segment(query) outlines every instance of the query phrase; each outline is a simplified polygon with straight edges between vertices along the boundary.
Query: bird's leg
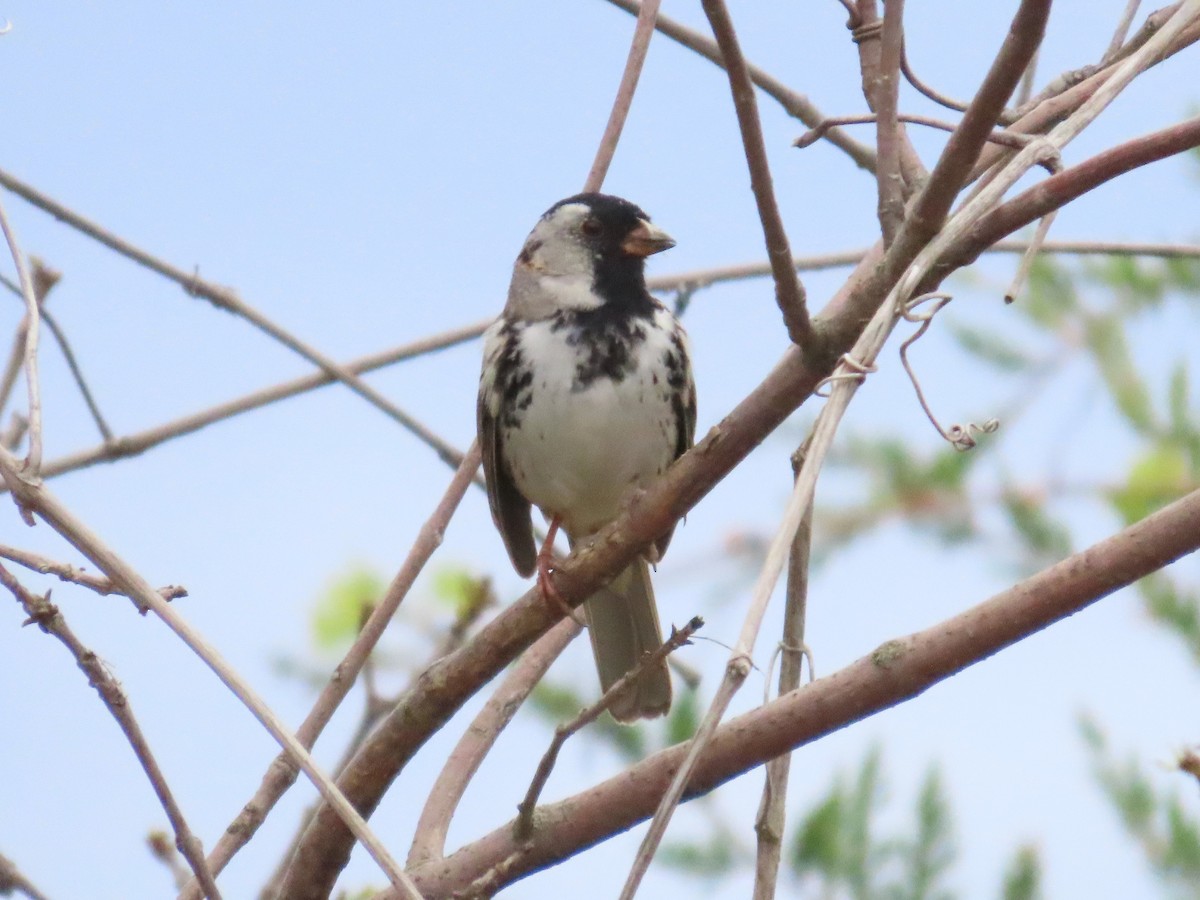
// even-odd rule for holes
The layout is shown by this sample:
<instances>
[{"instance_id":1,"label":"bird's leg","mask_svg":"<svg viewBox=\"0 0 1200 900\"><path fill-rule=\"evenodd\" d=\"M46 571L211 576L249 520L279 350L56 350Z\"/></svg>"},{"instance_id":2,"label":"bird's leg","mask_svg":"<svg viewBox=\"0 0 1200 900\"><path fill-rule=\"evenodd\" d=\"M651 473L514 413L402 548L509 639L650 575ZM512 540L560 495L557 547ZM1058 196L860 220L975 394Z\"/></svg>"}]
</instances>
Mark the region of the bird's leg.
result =
<instances>
[{"instance_id":1,"label":"bird's leg","mask_svg":"<svg viewBox=\"0 0 1200 900\"><path fill-rule=\"evenodd\" d=\"M551 572L553 565L554 542L561 523L561 517L555 514L550 520L546 537L537 556L537 582L544 598L559 607L565 615L575 620L578 624L583 625L575 610L568 605L556 589L551 578Z\"/></svg>"}]
</instances>

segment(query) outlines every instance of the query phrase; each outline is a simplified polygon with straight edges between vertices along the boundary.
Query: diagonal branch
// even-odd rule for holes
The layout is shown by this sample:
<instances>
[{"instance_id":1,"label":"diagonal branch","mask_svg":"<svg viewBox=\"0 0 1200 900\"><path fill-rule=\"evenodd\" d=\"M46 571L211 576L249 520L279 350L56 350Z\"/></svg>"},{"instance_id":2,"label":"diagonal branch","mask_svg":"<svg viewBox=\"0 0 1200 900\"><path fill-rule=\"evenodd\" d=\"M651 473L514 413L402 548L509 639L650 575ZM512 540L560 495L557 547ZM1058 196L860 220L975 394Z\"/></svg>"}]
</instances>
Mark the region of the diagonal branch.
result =
<instances>
[{"instance_id":1,"label":"diagonal branch","mask_svg":"<svg viewBox=\"0 0 1200 900\"><path fill-rule=\"evenodd\" d=\"M874 91L877 143L879 162L877 174L878 214L885 247L890 246L904 219L905 182L901 170L901 143L907 140L902 130L898 117L898 98L900 70L903 51L903 0L888 0L885 6L878 71Z\"/></svg>"},{"instance_id":2,"label":"diagonal branch","mask_svg":"<svg viewBox=\"0 0 1200 900\"><path fill-rule=\"evenodd\" d=\"M40 471L42 459L42 422L38 360L40 305L27 260L21 250L3 204L0 202L0 229L3 233L18 273L20 289L26 304L26 314L19 331L23 336L23 364L28 395L28 452L24 465L27 472L35 478Z\"/></svg>"},{"instance_id":3,"label":"diagonal branch","mask_svg":"<svg viewBox=\"0 0 1200 900\"><path fill-rule=\"evenodd\" d=\"M450 822L470 782L502 731L568 644L582 632L579 625L572 617L565 617L526 652L522 654L498 688L469 726L451 753L429 792L418 822L407 860L409 868L443 858Z\"/></svg>"},{"instance_id":4,"label":"diagonal branch","mask_svg":"<svg viewBox=\"0 0 1200 900\"><path fill-rule=\"evenodd\" d=\"M1019 229L1056 210L1102 184L1138 167L1176 155L1200 145L1200 116L1113 147L1046 179L1012 198L988 214L973 229L969 246L958 248L935 269L935 276L940 280L945 274L974 260L979 255L979 248ZM1055 245L1047 244L1043 249L1050 249Z\"/></svg>"},{"instance_id":5,"label":"diagonal branch","mask_svg":"<svg viewBox=\"0 0 1200 900\"><path fill-rule=\"evenodd\" d=\"M1108 538L1044 570L966 611L917 633L889 641L847 667L734 719L718 730L697 770L687 799L698 797L774 758L923 693L940 682L1200 548L1200 491L1196 491ZM506 884L561 861L648 818L688 749L679 744L643 760L631 768L575 796L539 808L539 820L547 824L520 846L523 852L505 874ZM513 854L517 844L511 820L445 859L412 870L414 881L431 897L444 897ZM392 900L392 891L380 896Z\"/></svg>"},{"instance_id":6,"label":"diagonal branch","mask_svg":"<svg viewBox=\"0 0 1200 900\"><path fill-rule=\"evenodd\" d=\"M274 385L143 431L117 437L108 442L51 460L44 464L41 475L47 478L104 462L111 462L135 456L172 439L193 433L207 426L334 383L337 379L325 372L317 372ZM398 362L465 342L479 336L490 323L489 319L340 364L345 368L357 374L376 370ZM0 494L6 489L0 484Z\"/></svg>"},{"instance_id":7,"label":"diagonal branch","mask_svg":"<svg viewBox=\"0 0 1200 900\"><path fill-rule=\"evenodd\" d=\"M49 592L41 597L27 589L0 564L0 582L22 606L29 618L26 624L37 624L42 631L56 638L67 648L128 740L174 830L176 845L187 861L206 896L212 900L221 900L212 872L205 863L201 843L190 829L135 717L128 699L116 678L112 676L97 655L82 644L67 624L59 609L49 601Z\"/></svg>"},{"instance_id":8,"label":"diagonal branch","mask_svg":"<svg viewBox=\"0 0 1200 900\"><path fill-rule=\"evenodd\" d=\"M121 255L179 284L189 295L204 298L219 308L242 318L323 371L375 406L434 450L447 465L456 468L462 460L462 454L421 423L402 410L354 374L315 348L296 337L241 300L233 290L201 279L196 273L188 273L115 235L5 171L0 170L0 184L34 205Z\"/></svg>"},{"instance_id":9,"label":"diagonal branch","mask_svg":"<svg viewBox=\"0 0 1200 900\"><path fill-rule=\"evenodd\" d=\"M0 447L0 472L20 508L35 513L121 587L122 593L131 598L141 612L152 611L204 662L247 708L279 744L288 751L338 817L364 846L394 884L402 888L406 896L414 900L420 897L407 876L358 813L281 720L229 664L141 575L105 544L103 540L70 512L43 484L24 475L18 462L13 455Z\"/></svg>"},{"instance_id":10,"label":"diagonal branch","mask_svg":"<svg viewBox=\"0 0 1200 900\"><path fill-rule=\"evenodd\" d=\"M357 638L335 670L309 713L296 731L296 739L307 751L311 748L353 686L379 640L425 565L440 544L445 530L471 482L479 463L478 443L472 445L438 505L421 529L400 569L362 627ZM220 872L234 855L250 840L273 807L296 779L298 765L286 746L269 768L257 792L227 828L211 854L209 862L215 872ZM181 896L195 897L194 884Z\"/></svg>"},{"instance_id":11,"label":"diagonal branch","mask_svg":"<svg viewBox=\"0 0 1200 900\"><path fill-rule=\"evenodd\" d=\"M730 18L723 0L703 0L703 6L714 31L728 75L750 175L751 183L763 229L769 260L772 266L777 302L781 310L791 340L802 348L812 348L814 335L807 308L804 288L792 263L792 253L775 197L752 83Z\"/></svg>"},{"instance_id":12,"label":"diagonal branch","mask_svg":"<svg viewBox=\"0 0 1200 900\"><path fill-rule=\"evenodd\" d=\"M827 118L807 97L794 91L776 78L754 65L747 65L749 75L754 85L778 102L788 114L811 128ZM659 15L655 27L661 33L719 66L724 67L721 50L713 40L667 17ZM862 169L874 172L876 165L876 154L872 149L854 139L841 129L835 128L821 136L843 151ZM631 14L637 15L642 5L636 0L607 0L613 5Z\"/></svg>"},{"instance_id":13,"label":"diagonal branch","mask_svg":"<svg viewBox=\"0 0 1200 900\"><path fill-rule=\"evenodd\" d=\"M626 63L613 105L593 163L585 181L583 192L595 192L601 188L620 139L632 102L654 30L661 0L646 0L637 12L637 20Z\"/></svg>"},{"instance_id":14,"label":"diagonal branch","mask_svg":"<svg viewBox=\"0 0 1200 900\"><path fill-rule=\"evenodd\" d=\"M981 85L945 147L888 254L887 266L894 271L907 265L915 255L941 228L954 200L967 182L968 176L1030 61L1040 45L1051 5L1050 0L1022 0L1010 26L1009 32Z\"/></svg>"}]
</instances>

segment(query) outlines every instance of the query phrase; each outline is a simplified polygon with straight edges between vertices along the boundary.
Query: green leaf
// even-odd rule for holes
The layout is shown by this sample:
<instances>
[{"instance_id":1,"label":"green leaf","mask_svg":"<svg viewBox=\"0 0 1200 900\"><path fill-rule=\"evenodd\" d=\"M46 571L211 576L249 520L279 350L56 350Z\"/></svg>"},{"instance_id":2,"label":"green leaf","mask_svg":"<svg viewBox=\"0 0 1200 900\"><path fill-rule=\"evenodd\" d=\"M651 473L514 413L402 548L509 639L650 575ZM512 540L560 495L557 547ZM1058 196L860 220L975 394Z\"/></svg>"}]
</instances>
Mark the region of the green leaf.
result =
<instances>
[{"instance_id":1,"label":"green leaf","mask_svg":"<svg viewBox=\"0 0 1200 900\"><path fill-rule=\"evenodd\" d=\"M1048 329L1059 329L1068 317L1076 312L1079 306L1073 280L1066 268L1043 253L1033 263L1029 272L1025 297L1016 305L1036 323Z\"/></svg>"},{"instance_id":2,"label":"green leaf","mask_svg":"<svg viewBox=\"0 0 1200 900\"><path fill-rule=\"evenodd\" d=\"M312 634L315 645L322 650L335 650L351 643L356 637L367 614L382 595L385 585L379 575L364 566L359 566L351 569L331 583L317 602L312 614Z\"/></svg>"},{"instance_id":3,"label":"green leaf","mask_svg":"<svg viewBox=\"0 0 1200 900\"><path fill-rule=\"evenodd\" d=\"M670 842L663 845L655 859L681 870L692 876L710 879L730 872L737 861L734 851L734 844L724 835L714 835L706 842Z\"/></svg>"},{"instance_id":4,"label":"green leaf","mask_svg":"<svg viewBox=\"0 0 1200 900\"><path fill-rule=\"evenodd\" d=\"M1165 268L1156 262L1151 263L1136 256L1112 254L1086 265L1086 270L1091 280L1103 284L1111 289L1117 297L1121 309L1126 312L1156 307L1161 303L1168 286Z\"/></svg>"},{"instance_id":5,"label":"green leaf","mask_svg":"<svg viewBox=\"0 0 1200 900\"><path fill-rule=\"evenodd\" d=\"M825 799L805 815L793 840L790 858L793 870L799 875L816 874L828 882L836 882L842 874L844 849L842 843L842 828L843 808L845 804L844 788L839 777Z\"/></svg>"},{"instance_id":6,"label":"green leaf","mask_svg":"<svg viewBox=\"0 0 1200 900\"><path fill-rule=\"evenodd\" d=\"M1193 431L1190 408L1190 391L1188 367L1185 362L1181 361L1173 369L1169 383L1168 392L1168 414L1173 434L1185 435Z\"/></svg>"},{"instance_id":7,"label":"green leaf","mask_svg":"<svg viewBox=\"0 0 1200 900\"><path fill-rule=\"evenodd\" d=\"M950 813L938 769L931 766L922 785L917 801L915 835L911 842L906 842L902 848L904 867L907 873L907 883L901 891L902 896L911 900L927 900L942 895L938 886L953 861L956 853L953 840Z\"/></svg>"},{"instance_id":8,"label":"green leaf","mask_svg":"<svg viewBox=\"0 0 1200 900\"><path fill-rule=\"evenodd\" d=\"M999 335L992 329L984 330L949 319L946 326L962 348L967 352L1003 371L1010 372L1020 372L1028 370L1035 364L1034 358L1017 346Z\"/></svg>"},{"instance_id":9,"label":"green leaf","mask_svg":"<svg viewBox=\"0 0 1200 900\"><path fill-rule=\"evenodd\" d=\"M1190 490L1194 485L1189 456L1177 443L1163 441L1142 456L1131 468L1124 486L1111 492L1109 496L1110 501L1126 525L1136 522Z\"/></svg>"},{"instance_id":10,"label":"green leaf","mask_svg":"<svg viewBox=\"0 0 1200 900\"><path fill-rule=\"evenodd\" d=\"M1124 333L1124 322L1118 315L1088 317L1085 321L1085 342L1091 352L1101 376L1112 395L1118 409L1135 428L1144 433L1152 432L1156 429L1153 408L1148 392L1131 359Z\"/></svg>"},{"instance_id":11,"label":"green leaf","mask_svg":"<svg viewBox=\"0 0 1200 900\"><path fill-rule=\"evenodd\" d=\"M695 734L699 724L700 716L696 689L687 689L678 696L673 705L666 723L666 743L671 746L691 739Z\"/></svg>"},{"instance_id":12,"label":"green leaf","mask_svg":"<svg viewBox=\"0 0 1200 900\"><path fill-rule=\"evenodd\" d=\"M1038 900L1041 896L1042 863L1037 849L1031 845L1025 845L1017 850L1004 876L1002 895L1003 900Z\"/></svg>"},{"instance_id":13,"label":"green leaf","mask_svg":"<svg viewBox=\"0 0 1200 900\"><path fill-rule=\"evenodd\" d=\"M1160 572L1139 580L1138 585L1147 613L1157 622L1165 627L1184 642L1195 661L1200 665L1200 598L1195 591L1186 591L1175 584L1167 575Z\"/></svg>"},{"instance_id":14,"label":"green leaf","mask_svg":"<svg viewBox=\"0 0 1200 900\"><path fill-rule=\"evenodd\" d=\"M1069 531L1060 523L1052 519L1043 509L1040 499L1010 488L1003 495L1002 504L1015 531L1022 540L1029 555L1028 566L1037 569L1042 563L1058 561L1071 553L1071 540Z\"/></svg>"}]
</instances>

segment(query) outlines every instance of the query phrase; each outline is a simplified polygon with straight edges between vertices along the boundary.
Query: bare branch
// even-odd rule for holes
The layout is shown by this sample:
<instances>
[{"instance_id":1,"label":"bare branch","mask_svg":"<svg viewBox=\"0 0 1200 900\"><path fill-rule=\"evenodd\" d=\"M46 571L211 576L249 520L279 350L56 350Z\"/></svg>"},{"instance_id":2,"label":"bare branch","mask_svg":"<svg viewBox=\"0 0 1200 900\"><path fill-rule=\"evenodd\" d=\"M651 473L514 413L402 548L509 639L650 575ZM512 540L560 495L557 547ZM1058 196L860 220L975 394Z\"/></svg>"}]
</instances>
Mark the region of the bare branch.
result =
<instances>
[{"instance_id":1,"label":"bare branch","mask_svg":"<svg viewBox=\"0 0 1200 900\"><path fill-rule=\"evenodd\" d=\"M394 884L413 900L420 896L408 878L359 814L278 717L242 678L201 635L197 632L130 566L85 525L73 516L44 485L23 475L20 465L10 453L0 448L0 472L21 508L34 512L113 580L141 611L153 611L230 689L281 746L285 748L346 826L364 846Z\"/></svg>"},{"instance_id":2,"label":"bare branch","mask_svg":"<svg viewBox=\"0 0 1200 900\"><path fill-rule=\"evenodd\" d=\"M15 891L20 891L30 900L49 900L22 873L13 862L0 853L0 895L6 895Z\"/></svg>"},{"instance_id":3,"label":"bare branch","mask_svg":"<svg viewBox=\"0 0 1200 900\"><path fill-rule=\"evenodd\" d=\"M66 582L74 583L87 588L103 596L123 593L110 578L90 574L74 566L52 560L30 552L0 544L0 557L9 560L41 574L51 574ZM188 596L185 588L173 585L159 589L159 593L166 602Z\"/></svg>"},{"instance_id":4,"label":"bare branch","mask_svg":"<svg viewBox=\"0 0 1200 900\"><path fill-rule=\"evenodd\" d=\"M1200 491L1193 492L1107 539L1048 568L972 608L918 633L888 641L847 667L730 721L716 733L695 774L688 797L699 796L767 761L923 693L936 684L1200 548ZM553 827L542 827L523 846L519 863L510 867L501 886L566 858L648 818L688 749L686 744L664 750L574 797L543 807L541 818ZM515 853L512 820L446 858L412 870L417 884L432 895L445 896Z\"/></svg>"},{"instance_id":5,"label":"bare branch","mask_svg":"<svg viewBox=\"0 0 1200 900\"><path fill-rule=\"evenodd\" d=\"M103 462L111 462L135 456L174 438L193 433L209 425L333 383L337 380L327 372L317 372L247 394L241 397L140 432L115 438L111 442L51 460L43 466L42 476L47 478ZM373 354L342 364L344 368L359 374L388 366L398 362L468 341L480 335L490 323L489 319Z\"/></svg>"},{"instance_id":6,"label":"bare branch","mask_svg":"<svg viewBox=\"0 0 1200 900\"><path fill-rule=\"evenodd\" d=\"M597 719L617 700L621 693L635 683L646 671L660 663L676 650L690 643L690 638L703 624L703 619L696 615L680 629L672 629L671 634L663 644L645 656L640 663L620 678L594 703L584 708L571 721L557 725L551 744L543 755L523 800L518 805L517 834L519 838L529 836L535 829L534 818L538 799L552 771L560 751L566 740Z\"/></svg>"},{"instance_id":7,"label":"bare branch","mask_svg":"<svg viewBox=\"0 0 1200 900\"><path fill-rule=\"evenodd\" d=\"M618 144L633 98L654 30L661 0L644 0L637 13L637 20L628 56L616 97L593 163L582 189L586 192L595 192L601 188Z\"/></svg>"},{"instance_id":8,"label":"bare branch","mask_svg":"<svg viewBox=\"0 0 1200 900\"><path fill-rule=\"evenodd\" d=\"M797 138L792 145L798 148L805 148L814 143L828 127L835 125L843 125L866 124L879 121L876 113L867 115L836 117L826 121ZM991 142L1018 149L1027 145L1035 136L1022 134L1008 130L992 131L986 139ZM896 119L901 122L922 125L950 132L955 131L956 125L932 117L915 114L897 114Z\"/></svg>"},{"instance_id":9,"label":"bare branch","mask_svg":"<svg viewBox=\"0 0 1200 900\"><path fill-rule=\"evenodd\" d=\"M766 94L776 100L788 114L811 128L826 118L805 96L796 92L780 81L754 65L748 65L748 72L753 83ZM724 64L719 46L711 39L660 14L657 18L656 29L678 43L723 68ZM876 165L876 155L872 149L854 139L840 129L832 129L823 137L847 154L860 168L874 173ZM635 0L608 0L611 4L632 14L638 14L641 4Z\"/></svg>"},{"instance_id":10,"label":"bare branch","mask_svg":"<svg viewBox=\"0 0 1200 900\"><path fill-rule=\"evenodd\" d=\"M199 840L191 831L137 722L128 699L120 685L96 654L83 645L70 629L58 608L49 602L49 594L39 596L26 589L4 566L0 564L0 582L22 606L29 617L26 624L37 624L42 631L53 636L67 648L128 740L172 826L176 845L187 861L206 896L212 900L221 900L212 874L205 863L202 846Z\"/></svg>"},{"instance_id":11,"label":"bare branch","mask_svg":"<svg viewBox=\"0 0 1200 900\"><path fill-rule=\"evenodd\" d=\"M477 442L472 445L441 500L419 532L402 565L361 630L356 640L337 667L295 735L296 741L306 750L310 749L351 689L374 648L425 565L442 541L445 529L462 499L480 462ZM218 874L229 861L253 836L267 815L296 779L296 759L285 746L283 753L273 761L255 794L225 831L210 855L209 863ZM195 897L193 884L182 897Z\"/></svg>"},{"instance_id":12,"label":"bare branch","mask_svg":"<svg viewBox=\"0 0 1200 900\"><path fill-rule=\"evenodd\" d=\"M1115 30L1109 45L1101 61L1103 63L1113 59L1122 48L1134 18L1140 5L1140 0L1128 0L1125 8Z\"/></svg>"},{"instance_id":13,"label":"bare branch","mask_svg":"<svg viewBox=\"0 0 1200 900\"><path fill-rule=\"evenodd\" d=\"M570 642L582 632L574 618L566 617L521 655L504 680L473 721L451 753L429 793L417 825L407 860L409 868L443 858L449 825L467 787L498 737L530 693Z\"/></svg>"},{"instance_id":14,"label":"bare branch","mask_svg":"<svg viewBox=\"0 0 1200 900\"><path fill-rule=\"evenodd\" d=\"M873 99L875 104L877 147L879 162L877 173L878 207L877 211L885 246L890 246L904 218L905 185L900 162L901 143L904 139L897 116L898 106L899 74L904 37L903 28L904 0L888 0L885 7L878 72L874 81Z\"/></svg>"},{"instance_id":15,"label":"bare branch","mask_svg":"<svg viewBox=\"0 0 1200 900\"><path fill-rule=\"evenodd\" d=\"M715 34L728 75L748 165L751 183L763 229L769 259L772 265L777 300L791 340L803 348L811 348L814 337L806 303L805 291L791 262L792 253L775 197L754 93L744 58L723 0L703 0L703 7Z\"/></svg>"},{"instance_id":16,"label":"bare branch","mask_svg":"<svg viewBox=\"0 0 1200 900\"><path fill-rule=\"evenodd\" d=\"M887 266L895 271L906 265L942 226L953 202L965 183L982 149L1042 39L1050 6L1050 0L1022 0L1005 39L980 87L949 140L888 255Z\"/></svg>"},{"instance_id":17,"label":"bare branch","mask_svg":"<svg viewBox=\"0 0 1200 900\"><path fill-rule=\"evenodd\" d=\"M15 233L8 219L3 203L0 201L0 225L19 276L21 292L26 304L26 314L20 330L23 334L23 361L28 397L28 408L27 412L29 449L24 464L27 473L34 477L40 472L42 457L42 418L37 356L39 339L40 305L26 258L21 250Z\"/></svg>"},{"instance_id":18,"label":"bare branch","mask_svg":"<svg viewBox=\"0 0 1200 900\"><path fill-rule=\"evenodd\" d=\"M783 696L799 688L805 648L805 630L813 508L811 503L801 520L793 541L788 562L787 597L779 652L781 660L778 693ZM790 753L780 755L766 764L763 792L755 824L757 843L755 879L753 900L775 900L786 817L786 800L791 761ZM802 445L792 457L793 477L798 477L806 448Z\"/></svg>"},{"instance_id":19,"label":"bare branch","mask_svg":"<svg viewBox=\"0 0 1200 900\"><path fill-rule=\"evenodd\" d=\"M906 45L902 43L901 54L901 72L911 85L920 93L934 102L946 108L959 112L965 112L968 105L941 93L918 78L911 66L907 53Z\"/></svg>"},{"instance_id":20,"label":"bare branch","mask_svg":"<svg viewBox=\"0 0 1200 900\"><path fill-rule=\"evenodd\" d=\"M1200 259L1200 245L1109 241L1060 240L1043 242L1039 252L1051 254L1083 256L1095 255L1138 256L1172 259ZM652 291L667 292L689 290L693 291L719 283L762 277L772 274L770 264L764 261L704 269L647 279ZM818 271L858 264L870 251L870 247L837 253L798 257L793 262L797 269L804 271ZM982 249L982 254L1026 254L1036 244L1027 240L1003 240Z\"/></svg>"},{"instance_id":21,"label":"bare branch","mask_svg":"<svg viewBox=\"0 0 1200 900\"><path fill-rule=\"evenodd\" d=\"M1111 148L1046 179L1012 198L988 214L971 232L969 246L957 247L935 270L935 276L939 278L976 258L981 248L1031 223L1100 185L1135 168L1178 154L1200 145L1200 116ZM1046 243L1047 250L1053 247L1053 243ZM1191 252L1178 255L1191 256Z\"/></svg>"},{"instance_id":22,"label":"bare branch","mask_svg":"<svg viewBox=\"0 0 1200 900\"><path fill-rule=\"evenodd\" d=\"M313 347L294 336L240 299L233 290L201 279L196 273L189 273L135 246L4 171L0 169L0 184L34 205L121 255L179 284L189 295L204 298L220 308L244 319L286 347L304 358L375 406L434 450L446 464L456 468L462 460L462 454L432 431L395 405L351 372Z\"/></svg>"}]
</instances>

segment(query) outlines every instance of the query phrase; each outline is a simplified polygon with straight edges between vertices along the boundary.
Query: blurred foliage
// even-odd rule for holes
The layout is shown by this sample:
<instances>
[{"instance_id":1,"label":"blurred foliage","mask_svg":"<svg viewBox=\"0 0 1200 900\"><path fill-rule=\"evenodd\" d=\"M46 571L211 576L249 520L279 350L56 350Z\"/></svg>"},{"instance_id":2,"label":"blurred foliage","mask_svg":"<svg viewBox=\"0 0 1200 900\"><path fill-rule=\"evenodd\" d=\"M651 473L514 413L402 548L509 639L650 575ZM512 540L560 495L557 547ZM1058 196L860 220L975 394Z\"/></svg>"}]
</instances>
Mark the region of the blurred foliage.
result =
<instances>
[{"instance_id":1,"label":"blurred foliage","mask_svg":"<svg viewBox=\"0 0 1200 900\"><path fill-rule=\"evenodd\" d=\"M1165 891L1164 896L1200 899L1200 818L1187 808L1176 793L1158 791L1140 762L1132 758L1120 762L1114 759L1102 729L1093 719L1083 716L1080 722L1081 731L1091 755L1093 768L1101 788L1118 814L1127 832L1136 841L1149 865Z\"/></svg>"},{"instance_id":2,"label":"blurred foliage","mask_svg":"<svg viewBox=\"0 0 1200 900\"><path fill-rule=\"evenodd\" d=\"M912 821L890 837L876 837L873 828L884 792L880 771L880 751L876 748L867 755L853 779L837 776L828 794L803 816L791 842L790 869L801 884L817 882L819 897L847 896L860 900L948 900L956 895L943 883L955 856L950 813L937 767L930 767L919 791Z\"/></svg>"},{"instance_id":3,"label":"blurred foliage","mask_svg":"<svg viewBox=\"0 0 1200 900\"><path fill-rule=\"evenodd\" d=\"M1041 889L1042 866L1039 854L1033 846L1025 846L1018 849L1005 874L1001 895L1004 900L1039 900L1043 896Z\"/></svg>"},{"instance_id":4,"label":"blurred foliage","mask_svg":"<svg viewBox=\"0 0 1200 900\"><path fill-rule=\"evenodd\" d=\"M331 582L317 602L312 614L312 635L314 643L319 650L326 651L344 650L351 644L382 594L385 586L381 576L361 564L351 568Z\"/></svg>"}]
</instances>

